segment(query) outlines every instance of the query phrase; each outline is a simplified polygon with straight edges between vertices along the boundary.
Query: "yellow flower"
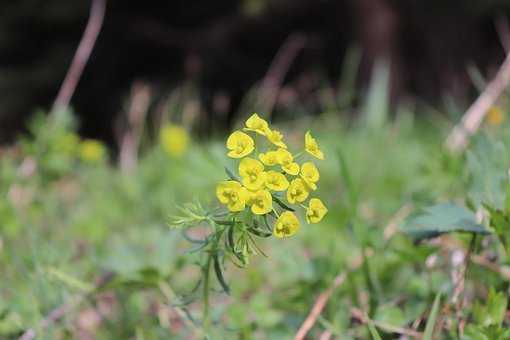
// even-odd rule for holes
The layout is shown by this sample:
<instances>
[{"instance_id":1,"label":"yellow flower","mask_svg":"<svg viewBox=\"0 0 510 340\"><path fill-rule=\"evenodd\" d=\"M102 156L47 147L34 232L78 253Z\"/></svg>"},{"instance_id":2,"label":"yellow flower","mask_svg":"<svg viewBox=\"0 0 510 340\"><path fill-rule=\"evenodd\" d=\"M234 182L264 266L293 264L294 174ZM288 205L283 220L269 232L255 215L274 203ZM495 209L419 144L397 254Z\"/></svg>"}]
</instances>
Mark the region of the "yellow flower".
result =
<instances>
[{"instance_id":1,"label":"yellow flower","mask_svg":"<svg viewBox=\"0 0 510 340\"><path fill-rule=\"evenodd\" d=\"M80 157L83 161L92 163L96 163L100 161L105 157L106 153L105 148L102 143L96 140L89 139L81 142L80 147Z\"/></svg>"},{"instance_id":2,"label":"yellow flower","mask_svg":"<svg viewBox=\"0 0 510 340\"><path fill-rule=\"evenodd\" d=\"M264 171L264 167L262 163L257 160L250 158L244 158L239 165L239 173L242 178L242 182L245 187L250 190L255 191L260 189L264 186L265 182L266 173Z\"/></svg>"},{"instance_id":3,"label":"yellow flower","mask_svg":"<svg viewBox=\"0 0 510 340\"><path fill-rule=\"evenodd\" d=\"M291 175L297 175L299 172L299 166L298 164L294 162L292 154L288 151L285 149L281 148L277 150L278 156L278 160L282 168L282 170Z\"/></svg>"},{"instance_id":4,"label":"yellow flower","mask_svg":"<svg viewBox=\"0 0 510 340\"><path fill-rule=\"evenodd\" d=\"M312 198L309 202L309 206L306 211L306 219L308 223L317 223L321 221L328 211L328 210L320 199L316 198Z\"/></svg>"},{"instance_id":5,"label":"yellow flower","mask_svg":"<svg viewBox=\"0 0 510 340\"><path fill-rule=\"evenodd\" d=\"M230 150L227 155L233 158L241 158L246 156L250 154L254 149L254 142L252 138L248 135L240 131L235 131L228 137L226 145L229 150Z\"/></svg>"},{"instance_id":6,"label":"yellow flower","mask_svg":"<svg viewBox=\"0 0 510 340\"><path fill-rule=\"evenodd\" d=\"M500 125L504 120L504 116L503 112L500 107L494 106L492 106L489 110L487 114L487 119L490 125Z\"/></svg>"},{"instance_id":7,"label":"yellow flower","mask_svg":"<svg viewBox=\"0 0 510 340\"><path fill-rule=\"evenodd\" d=\"M245 209L246 202L248 198L248 193L245 188L242 187L241 184L236 181L223 181L217 184L216 190L216 194L219 201L223 204L227 205L228 209L233 212L241 211Z\"/></svg>"},{"instance_id":8,"label":"yellow flower","mask_svg":"<svg viewBox=\"0 0 510 340\"><path fill-rule=\"evenodd\" d=\"M306 162L302 164L301 169L300 175L301 177L305 182L312 190L316 190L317 187L316 184L319 180L320 176L319 172L316 167L314 163L310 162Z\"/></svg>"},{"instance_id":9,"label":"yellow flower","mask_svg":"<svg viewBox=\"0 0 510 340\"><path fill-rule=\"evenodd\" d=\"M285 143L283 141L283 136L281 132L276 130L272 130L268 129L266 133L266 135L269 141L275 145L282 148L286 149L287 147Z\"/></svg>"},{"instance_id":10,"label":"yellow flower","mask_svg":"<svg viewBox=\"0 0 510 340\"><path fill-rule=\"evenodd\" d=\"M308 190L305 183L302 179L298 178L296 179L295 179L291 182L287 191L287 199L289 203L294 204L297 202L302 202L306 200L309 194Z\"/></svg>"},{"instance_id":11,"label":"yellow flower","mask_svg":"<svg viewBox=\"0 0 510 340\"><path fill-rule=\"evenodd\" d=\"M264 165L269 166L273 166L279 164L278 153L277 151L269 151L265 153L260 153L258 157L261 160Z\"/></svg>"},{"instance_id":12,"label":"yellow flower","mask_svg":"<svg viewBox=\"0 0 510 340\"><path fill-rule=\"evenodd\" d=\"M289 186L289 183L286 177L281 173L274 171L268 171L266 174L266 187L271 190L276 191L282 191L286 190Z\"/></svg>"},{"instance_id":13,"label":"yellow flower","mask_svg":"<svg viewBox=\"0 0 510 340\"><path fill-rule=\"evenodd\" d=\"M311 131L307 131L305 135L305 148L306 152L319 159L322 160L324 159L324 155L322 151L320 150L317 142L312 136L310 132Z\"/></svg>"},{"instance_id":14,"label":"yellow flower","mask_svg":"<svg viewBox=\"0 0 510 340\"><path fill-rule=\"evenodd\" d=\"M296 233L299 229L299 221L293 213L289 211L284 211L277 220L274 227L273 232L274 235L279 238L289 237Z\"/></svg>"},{"instance_id":15,"label":"yellow flower","mask_svg":"<svg viewBox=\"0 0 510 340\"><path fill-rule=\"evenodd\" d=\"M251 205L251 210L254 214L259 215L263 215L269 213L272 209L272 197L269 191L265 190L259 190L257 191L248 193L250 194L247 204Z\"/></svg>"},{"instance_id":16,"label":"yellow flower","mask_svg":"<svg viewBox=\"0 0 510 340\"><path fill-rule=\"evenodd\" d=\"M252 131L262 135L266 135L266 133L269 129L268 122L263 119L259 117L257 113L254 113L246 122L246 128L243 130Z\"/></svg>"},{"instance_id":17,"label":"yellow flower","mask_svg":"<svg viewBox=\"0 0 510 340\"><path fill-rule=\"evenodd\" d=\"M167 125L162 127L160 131L160 142L164 150L171 156L179 157L183 155L187 149L189 144L189 136L187 131L183 127L176 125Z\"/></svg>"}]
</instances>

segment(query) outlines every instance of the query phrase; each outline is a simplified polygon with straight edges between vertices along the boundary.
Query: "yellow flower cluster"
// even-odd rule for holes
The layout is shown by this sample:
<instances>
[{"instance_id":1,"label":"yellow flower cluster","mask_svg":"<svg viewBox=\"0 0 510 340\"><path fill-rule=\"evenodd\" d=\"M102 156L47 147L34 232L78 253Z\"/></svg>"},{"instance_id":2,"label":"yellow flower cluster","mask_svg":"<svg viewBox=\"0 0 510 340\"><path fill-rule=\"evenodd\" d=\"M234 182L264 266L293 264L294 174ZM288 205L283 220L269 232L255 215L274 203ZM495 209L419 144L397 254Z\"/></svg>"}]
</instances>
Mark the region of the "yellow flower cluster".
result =
<instances>
[{"instance_id":1,"label":"yellow flower cluster","mask_svg":"<svg viewBox=\"0 0 510 340\"><path fill-rule=\"evenodd\" d=\"M228 151L227 155L232 158L240 159L238 170L240 178L239 182L235 179L220 182L217 186L216 191L217 198L232 212L240 212L249 207L252 213L256 215L262 215L271 214L277 217L273 230L275 236L281 238L291 236L299 230L299 220L292 211L285 211L279 215L273 206L273 201L280 201L279 197L285 197L288 204L300 204L306 211L306 222L311 223L319 223L328 211L320 199L311 197L307 207L303 204L317 187L320 176L318 169L312 161L307 161L300 165L295 160L303 154L303 151L297 155L292 154L285 143L281 132L270 128L269 124L255 113L247 120L244 129L233 132L228 138L226 144ZM323 160L324 156L312 134L308 131L305 135L305 152L317 159ZM259 136L265 137L266 152L259 152L264 143L253 140ZM254 151L258 155L250 157Z\"/></svg>"}]
</instances>

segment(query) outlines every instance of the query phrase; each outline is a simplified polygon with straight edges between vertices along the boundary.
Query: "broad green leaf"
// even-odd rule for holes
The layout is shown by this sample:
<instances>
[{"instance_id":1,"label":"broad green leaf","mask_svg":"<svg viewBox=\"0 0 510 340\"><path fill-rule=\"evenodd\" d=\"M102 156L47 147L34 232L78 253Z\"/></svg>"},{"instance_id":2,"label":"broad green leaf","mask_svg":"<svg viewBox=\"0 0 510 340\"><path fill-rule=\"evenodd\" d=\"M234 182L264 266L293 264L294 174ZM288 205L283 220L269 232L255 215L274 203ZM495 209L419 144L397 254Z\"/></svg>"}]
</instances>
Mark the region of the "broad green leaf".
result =
<instances>
[{"instance_id":1,"label":"broad green leaf","mask_svg":"<svg viewBox=\"0 0 510 340\"><path fill-rule=\"evenodd\" d=\"M433 340L433 334L436 323L437 318L439 311L441 297L441 293L439 291L436 296L430 313L428 317L427 322L423 336L423 340Z\"/></svg>"},{"instance_id":2,"label":"broad green leaf","mask_svg":"<svg viewBox=\"0 0 510 340\"><path fill-rule=\"evenodd\" d=\"M403 231L415 239L418 240L435 237L444 233L457 232L464 232L484 234L488 234L492 232L477 222L475 216L472 212L465 208L451 203L442 203L431 207L425 208L422 214L409 220L402 228Z\"/></svg>"}]
</instances>

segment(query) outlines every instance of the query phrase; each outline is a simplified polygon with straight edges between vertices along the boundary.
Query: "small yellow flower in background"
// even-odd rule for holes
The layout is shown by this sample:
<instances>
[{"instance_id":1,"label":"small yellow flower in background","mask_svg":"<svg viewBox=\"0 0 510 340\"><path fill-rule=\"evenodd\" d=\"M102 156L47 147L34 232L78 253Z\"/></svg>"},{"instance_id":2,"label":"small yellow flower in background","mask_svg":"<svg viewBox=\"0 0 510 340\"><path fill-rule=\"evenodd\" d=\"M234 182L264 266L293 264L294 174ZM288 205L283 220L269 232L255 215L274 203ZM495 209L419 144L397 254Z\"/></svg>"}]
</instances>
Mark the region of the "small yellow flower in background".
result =
<instances>
[{"instance_id":1,"label":"small yellow flower in background","mask_svg":"<svg viewBox=\"0 0 510 340\"><path fill-rule=\"evenodd\" d=\"M80 157L83 161L91 163L96 163L104 159L106 152L104 145L100 142L96 140L89 139L83 140L80 144L80 149L79 151Z\"/></svg>"},{"instance_id":2,"label":"small yellow flower in background","mask_svg":"<svg viewBox=\"0 0 510 340\"><path fill-rule=\"evenodd\" d=\"M501 108L497 106L492 106L489 110L487 114L487 120L489 124L494 125L500 125L504 120L504 114Z\"/></svg>"},{"instance_id":3,"label":"small yellow flower in background","mask_svg":"<svg viewBox=\"0 0 510 340\"><path fill-rule=\"evenodd\" d=\"M297 232L299 228L299 221L297 217L293 213L289 211L284 211L277 220L274 227L273 232L274 235L279 238L282 238L291 236Z\"/></svg>"},{"instance_id":4,"label":"small yellow flower in background","mask_svg":"<svg viewBox=\"0 0 510 340\"><path fill-rule=\"evenodd\" d=\"M318 186L315 184L319 181L320 177L319 171L317 169L314 163L310 162L302 163L300 175L301 177L305 182L312 190L316 190Z\"/></svg>"},{"instance_id":5,"label":"small yellow flower in background","mask_svg":"<svg viewBox=\"0 0 510 340\"><path fill-rule=\"evenodd\" d=\"M271 190L276 191L282 191L286 190L289 186L289 182L285 176L281 173L274 171L271 170L266 173L266 187Z\"/></svg>"},{"instance_id":6,"label":"small yellow flower in background","mask_svg":"<svg viewBox=\"0 0 510 340\"><path fill-rule=\"evenodd\" d=\"M287 199L289 203L293 204L302 202L306 200L309 194L305 183L302 179L298 178L293 180L292 180L287 191Z\"/></svg>"},{"instance_id":7,"label":"small yellow flower in background","mask_svg":"<svg viewBox=\"0 0 510 340\"><path fill-rule=\"evenodd\" d=\"M326 214L328 210L320 199L316 198L312 198L309 202L309 205L306 211L306 219L308 223L319 223Z\"/></svg>"},{"instance_id":8,"label":"small yellow flower in background","mask_svg":"<svg viewBox=\"0 0 510 340\"><path fill-rule=\"evenodd\" d=\"M269 213L272 209L272 197L269 191L265 190L259 190L255 192L252 192L249 201L249 205L251 205L251 210L254 214L259 215L263 215Z\"/></svg>"},{"instance_id":9,"label":"small yellow flower in background","mask_svg":"<svg viewBox=\"0 0 510 340\"><path fill-rule=\"evenodd\" d=\"M188 132L183 127L176 125L169 124L162 127L160 131L160 142L164 150L171 156L178 157L183 155L186 151L188 147L190 138Z\"/></svg>"},{"instance_id":10,"label":"small yellow flower in background","mask_svg":"<svg viewBox=\"0 0 510 340\"><path fill-rule=\"evenodd\" d=\"M235 131L228 137L226 145L230 151L227 155L233 158L241 158L246 156L250 154L254 149L254 142L252 138L248 135L240 131Z\"/></svg>"},{"instance_id":11,"label":"small yellow flower in background","mask_svg":"<svg viewBox=\"0 0 510 340\"><path fill-rule=\"evenodd\" d=\"M263 119L259 117L257 113L254 113L246 122L246 128L243 129L246 131L252 131L262 135L266 135L266 134L269 129L268 122Z\"/></svg>"},{"instance_id":12,"label":"small yellow flower in background","mask_svg":"<svg viewBox=\"0 0 510 340\"><path fill-rule=\"evenodd\" d=\"M293 157L291 153L285 149L281 148L277 150L278 156L278 160L281 166L282 170L291 175L296 175L298 174L300 169L298 164L294 162L294 161Z\"/></svg>"},{"instance_id":13,"label":"small yellow flower in background","mask_svg":"<svg viewBox=\"0 0 510 340\"><path fill-rule=\"evenodd\" d=\"M277 151L269 151L265 153L260 153L258 157L262 162L264 165L269 166L274 166L278 164L279 164L279 160L278 155L279 155Z\"/></svg>"},{"instance_id":14,"label":"small yellow flower in background","mask_svg":"<svg viewBox=\"0 0 510 340\"><path fill-rule=\"evenodd\" d=\"M217 185L216 190L216 195L219 201L223 204L227 205L227 207L230 211L235 212L241 211L245 209L246 202L248 198L248 194L245 188L243 188L239 182L235 181L222 181Z\"/></svg>"},{"instance_id":15,"label":"small yellow flower in background","mask_svg":"<svg viewBox=\"0 0 510 340\"><path fill-rule=\"evenodd\" d=\"M305 148L306 152L307 152L313 156L321 160L324 160L324 155L322 151L320 150L317 142L312 136L310 132L311 131L307 131L305 135Z\"/></svg>"},{"instance_id":16,"label":"small yellow flower in background","mask_svg":"<svg viewBox=\"0 0 510 340\"><path fill-rule=\"evenodd\" d=\"M264 172L264 168L263 164L259 161L251 158L244 158L239 165L239 173L242 178L242 182L245 187L250 190L255 191L262 188L265 183L266 173Z\"/></svg>"},{"instance_id":17,"label":"small yellow flower in background","mask_svg":"<svg viewBox=\"0 0 510 340\"><path fill-rule=\"evenodd\" d=\"M273 144L281 148L287 149L287 147L286 145L283 141L283 137L282 133L276 130L272 130L268 129L266 133L266 135L269 141Z\"/></svg>"}]
</instances>

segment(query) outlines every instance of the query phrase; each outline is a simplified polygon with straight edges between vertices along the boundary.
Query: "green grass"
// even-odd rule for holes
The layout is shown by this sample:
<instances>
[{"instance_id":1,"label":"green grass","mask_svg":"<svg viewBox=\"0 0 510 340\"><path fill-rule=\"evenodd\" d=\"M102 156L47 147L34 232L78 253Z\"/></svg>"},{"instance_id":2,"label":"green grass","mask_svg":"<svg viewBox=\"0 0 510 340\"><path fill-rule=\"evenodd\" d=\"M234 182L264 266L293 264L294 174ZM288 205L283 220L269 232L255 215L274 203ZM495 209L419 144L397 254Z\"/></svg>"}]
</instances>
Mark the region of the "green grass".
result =
<instances>
[{"instance_id":1,"label":"green grass","mask_svg":"<svg viewBox=\"0 0 510 340\"><path fill-rule=\"evenodd\" d=\"M469 155L451 155L442 147L448 127L433 125L428 121L413 121L411 116L400 115L392 122L381 122L381 117L367 127L348 125L335 115L325 114L313 122L297 120L280 126L288 135L289 143L298 148L304 131L310 127L328 158L319 164L321 175L319 194L331 211L319 225L304 225L298 234L288 239L261 239L259 244L268 257L256 256L245 270L229 265L224 274L231 291L230 297L222 293L220 285L213 279L210 293L212 329L210 337L216 339L291 339L310 311L318 295L329 288L338 274L347 272L347 280L335 290L309 334L314 339L327 330L340 339L365 339L378 334L383 339L394 338L400 329L430 333L434 323L444 339L457 338L460 316L470 325L466 339L477 339L476 334L498 334L502 322L508 326L508 317L485 325L472 318L473 307L492 309L482 305L490 288L508 294L508 283L502 275L471 262L466 275L465 292L468 301L457 315L451 299L455 291L451 258L453 251L444 244L468 248L471 236L456 233L442 236L443 243L426 241L418 243L402 231L409 216L420 214L422 208L449 201L476 209L483 202L502 209L489 198L505 195L508 151L490 140L509 141L510 133L505 127L489 128L474 140ZM218 207L213 190L217 181L225 178L224 166L234 163L226 158L223 141L195 142L181 158L171 158L158 146L144 150L136 170L125 174L109 162L87 163L57 148L59 136L67 133L69 124L40 119L32 129L32 136L1 156L0 165L0 338L15 338L31 327L44 339L71 338L86 334L98 339L129 338L145 339L188 338L201 333L201 290L193 290L200 278L200 252L189 252L195 246L186 241L179 230L169 228L168 223L180 204L197 200L206 208ZM508 263L502 245L492 235L477 237L473 252L484 258L492 254L495 266L502 267ZM60 320L42 329L42 321L57 307L69 304L70 308ZM363 310L371 322L363 323L352 316L353 309ZM105 287L94 288L108 272L115 276ZM433 302L438 293L442 295L440 309ZM476 172L476 164L488 166L487 170ZM193 237L201 237L202 230L193 230ZM492 186L491 178L505 178ZM32 172L25 169L32 163L37 165ZM499 294L498 306L506 305Z\"/></svg>"}]
</instances>

